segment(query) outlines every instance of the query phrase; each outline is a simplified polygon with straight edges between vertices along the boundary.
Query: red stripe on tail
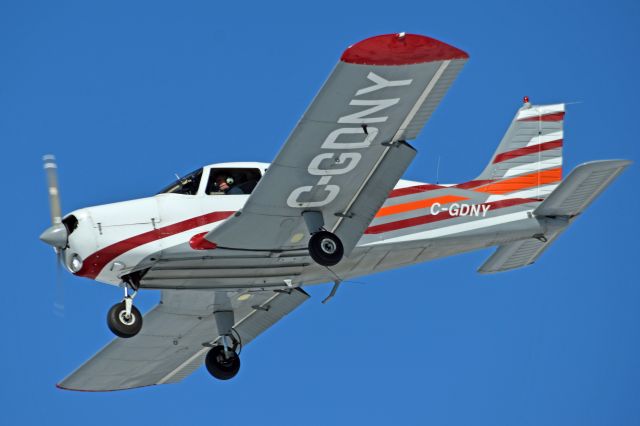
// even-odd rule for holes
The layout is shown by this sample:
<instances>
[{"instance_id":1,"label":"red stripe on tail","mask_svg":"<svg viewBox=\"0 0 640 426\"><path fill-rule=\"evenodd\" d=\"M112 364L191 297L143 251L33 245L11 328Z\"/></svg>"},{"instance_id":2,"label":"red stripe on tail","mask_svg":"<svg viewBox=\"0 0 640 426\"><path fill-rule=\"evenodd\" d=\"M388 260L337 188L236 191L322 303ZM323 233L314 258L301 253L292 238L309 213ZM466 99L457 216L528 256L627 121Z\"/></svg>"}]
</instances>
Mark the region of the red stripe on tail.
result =
<instances>
[{"instance_id":1,"label":"red stripe on tail","mask_svg":"<svg viewBox=\"0 0 640 426\"><path fill-rule=\"evenodd\" d=\"M494 164L514 158L557 148L562 147L563 143L563 139L559 139L561 140L552 141L522 148L498 154L495 158L493 162Z\"/></svg>"}]
</instances>

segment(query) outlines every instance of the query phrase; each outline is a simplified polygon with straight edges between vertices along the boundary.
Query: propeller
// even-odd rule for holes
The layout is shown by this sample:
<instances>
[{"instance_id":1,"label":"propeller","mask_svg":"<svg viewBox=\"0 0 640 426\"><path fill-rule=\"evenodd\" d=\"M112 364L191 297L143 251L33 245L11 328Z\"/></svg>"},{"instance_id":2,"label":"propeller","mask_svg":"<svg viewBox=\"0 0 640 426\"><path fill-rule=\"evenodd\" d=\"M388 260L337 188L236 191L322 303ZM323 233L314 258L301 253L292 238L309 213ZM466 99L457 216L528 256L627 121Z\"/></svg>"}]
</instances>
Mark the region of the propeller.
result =
<instances>
[{"instance_id":1,"label":"propeller","mask_svg":"<svg viewBox=\"0 0 640 426\"><path fill-rule=\"evenodd\" d=\"M68 233L66 228L62 221L61 205L58 186L57 167L54 155L46 155L43 157L44 169L46 174L48 190L51 221L52 225L40 235L40 239L53 247L56 254L57 271L56 274L56 300L54 303L54 312L56 315L63 316L64 308L64 294L62 284L62 269L64 258L64 251L67 245Z\"/></svg>"},{"instance_id":2,"label":"propeller","mask_svg":"<svg viewBox=\"0 0 640 426\"><path fill-rule=\"evenodd\" d=\"M66 228L62 222L62 218L60 200L58 187L57 166L54 155L45 155L43 158L47 181L49 198L50 212L52 225L40 235L40 239L44 242L52 246L59 251L64 250L67 244L67 232Z\"/></svg>"}]
</instances>

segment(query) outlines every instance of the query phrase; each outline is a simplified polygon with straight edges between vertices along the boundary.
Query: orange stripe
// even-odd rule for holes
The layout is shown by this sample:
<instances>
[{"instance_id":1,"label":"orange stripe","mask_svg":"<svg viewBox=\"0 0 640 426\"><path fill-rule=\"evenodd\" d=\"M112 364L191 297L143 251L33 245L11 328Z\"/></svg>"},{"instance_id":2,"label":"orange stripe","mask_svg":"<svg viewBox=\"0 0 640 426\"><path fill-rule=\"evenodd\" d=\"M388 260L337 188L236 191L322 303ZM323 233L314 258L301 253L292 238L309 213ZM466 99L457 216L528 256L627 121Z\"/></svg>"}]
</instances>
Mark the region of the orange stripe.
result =
<instances>
[{"instance_id":1,"label":"orange stripe","mask_svg":"<svg viewBox=\"0 0 640 426\"><path fill-rule=\"evenodd\" d=\"M386 216L429 207L436 203L444 204L470 199L466 197L449 195L426 199L405 203L384 207L379 210L375 217L379 217Z\"/></svg>"},{"instance_id":2,"label":"orange stripe","mask_svg":"<svg viewBox=\"0 0 640 426\"><path fill-rule=\"evenodd\" d=\"M474 191L495 194L503 194L555 182L560 181L562 176L562 168L556 168L547 170L539 171L493 183L474 189Z\"/></svg>"}]
</instances>

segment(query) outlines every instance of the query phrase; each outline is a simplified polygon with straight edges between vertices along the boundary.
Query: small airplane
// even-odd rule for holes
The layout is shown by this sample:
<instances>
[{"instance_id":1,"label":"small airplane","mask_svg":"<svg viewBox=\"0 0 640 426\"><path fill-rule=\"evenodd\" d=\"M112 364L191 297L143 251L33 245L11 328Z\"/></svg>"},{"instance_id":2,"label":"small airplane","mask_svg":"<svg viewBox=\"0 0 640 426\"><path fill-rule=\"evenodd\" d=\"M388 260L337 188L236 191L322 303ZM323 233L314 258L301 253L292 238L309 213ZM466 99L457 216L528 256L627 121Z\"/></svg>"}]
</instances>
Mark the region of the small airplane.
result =
<instances>
[{"instance_id":1,"label":"small airplane","mask_svg":"<svg viewBox=\"0 0 640 426\"><path fill-rule=\"evenodd\" d=\"M498 248L479 269L482 274L504 271L530 265L630 163L626 160L595 161L580 165L562 181L562 161L564 104L534 105L525 97L492 158L477 179L457 184L431 184L400 179L417 152L407 141L415 139L469 57L465 52L435 39L419 35L400 33L371 37L348 48L272 163L242 162L207 165L177 180L152 197L79 209L62 217L57 180L57 167L53 156L45 156L44 165L48 178L52 226L41 235L41 240L54 247L60 261L72 274L123 288L124 298L109 310L106 322L117 338L57 385L64 389L91 391L119 390L182 381L203 363L212 376L226 381L239 373L241 348L309 298L302 286L334 282L328 301L345 279L493 246ZM161 289L161 302L143 317L132 301L141 289Z\"/></svg>"}]
</instances>

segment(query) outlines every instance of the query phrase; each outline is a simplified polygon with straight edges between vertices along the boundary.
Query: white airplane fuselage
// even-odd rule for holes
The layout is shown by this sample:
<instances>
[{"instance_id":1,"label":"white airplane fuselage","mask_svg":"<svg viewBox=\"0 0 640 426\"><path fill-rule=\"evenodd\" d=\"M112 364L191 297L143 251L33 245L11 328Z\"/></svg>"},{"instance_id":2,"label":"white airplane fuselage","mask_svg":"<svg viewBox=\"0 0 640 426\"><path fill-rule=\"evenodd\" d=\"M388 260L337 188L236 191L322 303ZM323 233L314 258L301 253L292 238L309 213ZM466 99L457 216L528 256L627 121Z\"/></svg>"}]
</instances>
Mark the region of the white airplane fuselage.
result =
<instances>
[{"instance_id":1,"label":"white airplane fuselage","mask_svg":"<svg viewBox=\"0 0 640 426\"><path fill-rule=\"evenodd\" d=\"M411 227L401 235L393 232L365 234L352 253L333 268L322 267L311 260L306 249L279 251L246 251L217 248L202 237L244 206L250 195L207 195L203 189L211 167L253 166L264 172L269 165L264 163L227 163L205 167L201 187L195 195L164 193L150 197L80 209L70 213L78 222L68 236L68 247L64 252L64 263L72 273L112 285L120 285L127 274L143 271L140 288L181 288L185 289L238 288L272 288L313 284L345 279L517 240L545 233L550 224L534 217L531 212L539 204L538 200L525 200L506 213L493 214L491 203L472 205L461 203L433 203L423 209L426 215L448 215L442 223L429 229ZM395 187L400 190L421 184L402 180Z\"/></svg>"}]
</instances>

